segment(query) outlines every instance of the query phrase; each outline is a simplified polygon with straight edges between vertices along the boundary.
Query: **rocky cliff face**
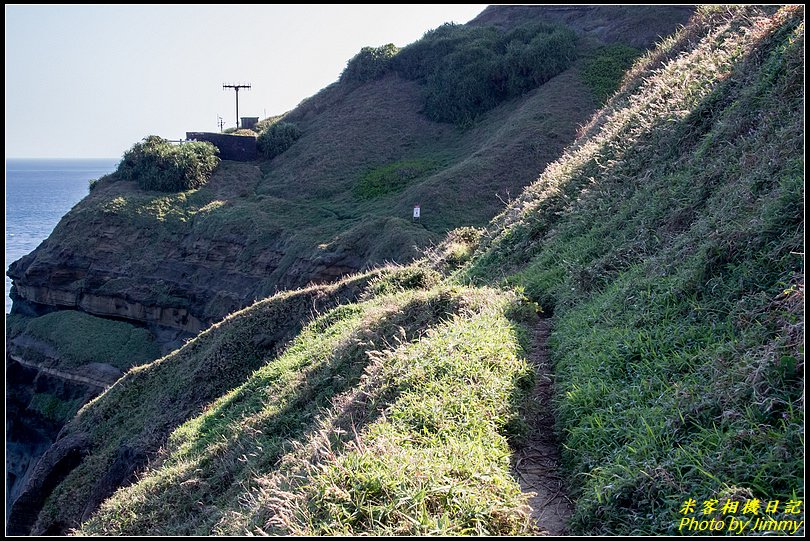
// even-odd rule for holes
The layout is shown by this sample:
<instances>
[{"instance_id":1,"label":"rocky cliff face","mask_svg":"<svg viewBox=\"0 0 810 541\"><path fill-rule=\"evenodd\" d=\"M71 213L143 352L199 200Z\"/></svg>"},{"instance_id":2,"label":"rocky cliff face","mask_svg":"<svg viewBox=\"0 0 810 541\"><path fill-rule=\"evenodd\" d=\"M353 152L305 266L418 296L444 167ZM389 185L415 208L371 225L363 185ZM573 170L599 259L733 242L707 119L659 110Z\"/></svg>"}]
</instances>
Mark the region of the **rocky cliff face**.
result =
<instances>
[{"instance_id":1,"label":"rocky cliff face","mask_svg":"<svg viewBox=\"0 0 810 541\"><path fill-rule=\"evenodd\" d=\"M22 355L8 352L6 358L6 439L7 503L16 500L39 459L48 449L55 440L67 417L71 416L80 406L96 396L120 376L120 371L108 365L92 366L86 370L69 373L47 368L25 360Z\"/></svg>"},{"instance_id":2,"label":"rocky cliff face","mask_svg":"<svg viewBox=\"0 0 810 541\"><path fill-rule=\"evenodd\" d=\"M236 234L207 236L190 227L186 230L156 235L154 228L143 228L124 217L101 209L96 216L89 215L117 198L127 197L135 188L122 183L101 187L62 219L55 233L34 252L12 264L8 272L14 281L12 295L17 312L38 316L53 309L77 309L98 316L136 321L194 334L231 312L251 302L270 276L275 275L283 262L294 271L272 282L281 289L303 285L309 282L325 282L358 269L364 264L362 258L337 252L310 259L293 257L285 259L285 246L290 236L281 232L266 243L266 247L249 262L244 257L250 237ZM241 183L257 183L260 170L254 165L226 163L210 183L214 197L227 196L233 186L228 183L237 175ZM252 227L248 216L243 226L247 231Z\"/></svg>"}]
</instances>

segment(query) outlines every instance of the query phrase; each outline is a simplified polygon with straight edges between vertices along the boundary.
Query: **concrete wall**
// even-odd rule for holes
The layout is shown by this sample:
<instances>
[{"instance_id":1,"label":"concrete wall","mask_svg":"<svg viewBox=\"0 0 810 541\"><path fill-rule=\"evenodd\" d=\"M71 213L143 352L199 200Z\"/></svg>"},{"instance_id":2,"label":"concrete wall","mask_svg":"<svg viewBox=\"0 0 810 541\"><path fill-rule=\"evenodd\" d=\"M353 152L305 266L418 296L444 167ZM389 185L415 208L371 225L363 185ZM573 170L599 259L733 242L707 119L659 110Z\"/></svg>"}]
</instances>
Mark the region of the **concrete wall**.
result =
<instances>
[{"instance_id":1,"label":"concrete wall","mask_svg":"<svg viewBox=\"0 0 810 541\"><path fill-rule=\"evenodd\" d=\"M186 139L198 141L206 141L215 145L219 150L219 156L221 159L238 161L249 161L258 159L256 138L249 136L241 136L226 134L207 132L186 132Z\"/></svg>"}]
</instances>

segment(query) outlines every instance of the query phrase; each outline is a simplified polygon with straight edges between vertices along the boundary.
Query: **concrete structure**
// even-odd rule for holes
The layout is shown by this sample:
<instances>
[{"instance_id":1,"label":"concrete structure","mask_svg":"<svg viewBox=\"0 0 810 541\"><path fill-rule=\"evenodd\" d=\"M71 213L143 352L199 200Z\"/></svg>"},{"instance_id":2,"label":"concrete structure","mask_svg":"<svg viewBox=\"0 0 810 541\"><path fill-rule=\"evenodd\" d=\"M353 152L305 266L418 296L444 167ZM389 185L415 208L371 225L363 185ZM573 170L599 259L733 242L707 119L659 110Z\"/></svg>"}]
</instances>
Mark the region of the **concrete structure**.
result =
<instances>
[{"instance_id":1,"label":"concrete structure","mask_svg":"<svg viewBox=\"0 0 810 541\"><path fill-rule=\"evenodd\" d=\"M206 141L215 145L219 150L219 157L224 160L245 161L250 161L258 159L256 137L206 132L186 132L186 140L202 141Z\"/></svg>"},{"instance_id":2,"label":"concrete structure","mask_svg":"<svg viewBox=\"0 0 810 541\"><path fill-rule=\"evenodd\" d=\"M241 123L240 128L245 129L253 129L258 122L259 117L241 117Z\"/></svg>"}]
</instances>

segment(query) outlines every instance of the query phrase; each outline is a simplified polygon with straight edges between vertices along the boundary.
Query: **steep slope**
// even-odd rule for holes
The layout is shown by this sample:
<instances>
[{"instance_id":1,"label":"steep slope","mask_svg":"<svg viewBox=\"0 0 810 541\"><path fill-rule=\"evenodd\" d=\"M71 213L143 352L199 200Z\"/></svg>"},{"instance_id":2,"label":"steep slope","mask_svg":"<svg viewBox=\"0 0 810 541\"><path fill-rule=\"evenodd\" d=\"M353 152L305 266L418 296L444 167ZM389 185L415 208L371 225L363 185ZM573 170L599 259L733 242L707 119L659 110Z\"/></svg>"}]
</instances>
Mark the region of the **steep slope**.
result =
<instances>
[{"instance_id":1,"label":"steep slope","mask_svg":"<svg viewBox=\"0 0 810 541\"><path fill-rule=\"evenodd\" d=\"M803 499L803 116L804 13L802 8L702 8L689 24L635 64L619 93L582 129L580 138L483 231L460 230L411 267L387 269L336 284L312 311L310 306L329 285L278 295L233 315L169 356L130 373L76 415L44 459L14 517L20 530L59 533L78 526L83 533L511 534L532 532L525 499L509 469L510 458L527 440L521 410L533 380L528 358L539 306L554 320L550 351L565 477L575 502L574 532L603 534L676 533L683 517L703 518L699 511L679 513L685 501L749 502L780 500L775 520L794 519L785 504Z\"/></svg>"},{"instance_id":2,"label":"steep slope","mask_svg":"<svg viewBox=\"0 0 810 541\"><path fill-rule=\"evenodd\" d=\"M98 318L73 310L51 313L35 319L15 314L7 316L6 325L6 486L8 502L15 500L39 458L55 440L62 427L89 400L108 388L131 367L151 361L159 356L160 349L148 331L123 322Z\"/></svg>"},{"instance_id":3,"label":"steep slope","mask_svg":"<svg viewBox=\"0 0 810 541\"><path fill-rule=\"evenodd\" d=\"M557 373L559 425L563 438L563 457L576 506L573 529L593 533L678 533L681 519L744 518L735 511L702 515L703 501L734 502L782 502L765 514L778 521L796 519L784 504L803 499L804 234L803 121L804 11L794 6L769 16L760 8L702 9L695 21L637 64L621 92L595 117L580 140L494 222L467 276L487 282L505 277L555 316L555 329L551 344ZM697 512L679 512L689 498L696 500Z\"/></svg>"},{"instance_id":4,"label":"steep slope","mask_svg":"<svg viewBox=\"0 0 810 541\"><path fill-rule=\"evenodd\" d=\"M283 117L298 126L303 136L288 150L274 159L251 163L224 162L204 188L172 194L140 190L137 183L107 178L94 183L91 193L62 220L51 236L35 251L10 266L15 316L32 318L16 333L7 328L7 363L14 414L6 429L13 466L8 480L13 500L36 460L75 410L104 387L75 379L93 376L109 361L107 351L115 343L104 330L88 341L68 331L75 315L83 311L82 326L105 330L107 322L89 316L128 321L148 329L165 354L233 311L283 289L331 281L365 267L388 261L407 261L454 226L470 224L483 225L548 162L555 158L598 104L582 70L602 42L589 34L603 25L604 9L597 16L584 8L578 18L593 21L593 28L580 29L574 62L541 85L539 79L462 128L428 119L425 102L427 80L390 69L380 77L353 81L344 77ZM661 21L648 26L641 47L686 21L684 9L660 8ZM521 39L529 40L547 18L543 9L530 9L510 18L511 29L529 24ZM506 46L498 40L512 30L493 30L487 25L477 27L486 53ZM646 14L608 9L612 24L632 25ZM527 60L518 56L492 73L475 74L478 79L501 78L500 69L520 72ZM59 346L44 342L32 328L60 328ZM61 348L85 351L82 366L53 352ZM139 347L123 368L156 358ZM410 221L411 205L422 203L422 218L417 224ZM438 60L413 61L407 67L429 70ZM107 386L120 372L108 369L102 379ZM382 179L371 193L364 184L368 178ZM443 27L463 34L466 27Z\"/></svg>"},{"instance_id":5,"label":"steep slope","mask_svg":"<svg viewBox=\"0 0 810 541\"><path fill-rule=\"evenodd\" d=\"M163 443L171 430L213 400L240 383L254 370L273 359L313 314L355 299L375 274L366 274L334 284L278 294L253 306L249 314L235 313L222 323L228 330L223 334L216 325L179 350L163 358L129 372L95 402L89 415L80 415L82 422L69 424L39 462L13 503L7 527L10 534L24 534L30 531L51 491L58 488L46 510L42 532L60 533L87 517L103 499L128 480Z\"/></svg>"},{"instance_id":6,"label":"steep slope","mask_svg":"<svg viewBox=\"0 0 810 541\"><path fill-rule=\"evenodd\" d=\"M430 120L423 114L425 83L390 72L378 79L338 82L299 105L283 118L301 128L302 136L289 150L272 160L251 164L224 163L206 187L173 195L142 191L130 182L99 182L91 194L65 217L48 240L32 253L10 266L16 311L35 314L54 308L75 308L97 316L123 318L195 333L231 312L278 290L329 281L362 268L392 260L405 262L450 230L463 225L483 225L547 163L557 156L598 105L580 74L585 57L601 42L586 29L577 46L578 60L551 80L481 115L466 129ZM404 174L415 175L400 192L364 198L357 188L364 175L406 163ZM683 8L657 8L661 21L649 26L643 45L674 30L689 15ZM517 24L543 21L547 11L527 9L510 18ZM632 26L639 19L632 10L619 10L614 22ZM411 207L422 203L422 220L411 222ZM583 8L581 19L588 20L592 11Z\"/></svg>"}]
</instances>

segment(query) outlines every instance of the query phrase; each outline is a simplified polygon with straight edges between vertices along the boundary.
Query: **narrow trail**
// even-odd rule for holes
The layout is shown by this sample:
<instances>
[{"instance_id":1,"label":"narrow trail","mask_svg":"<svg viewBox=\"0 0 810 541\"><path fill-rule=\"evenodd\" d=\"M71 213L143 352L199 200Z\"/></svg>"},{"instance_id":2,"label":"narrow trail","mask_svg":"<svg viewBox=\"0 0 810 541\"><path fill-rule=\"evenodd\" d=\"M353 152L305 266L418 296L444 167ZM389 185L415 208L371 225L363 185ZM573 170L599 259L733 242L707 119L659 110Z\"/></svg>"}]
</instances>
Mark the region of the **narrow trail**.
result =
<instances>
[{"instance_id":1,"label":"narrow trail","mask_svg":"<svg viewBox=\"0 0 810 541\"><path fill-rule=\"evenodd\" d=\"M524 493L535 493L528 500L531 510L531 514L540 535L565 535L569 533L566 526L574 508L566 494L559 472L560 457L558 444L554 431L554 417L551 406L553 394L553 374L549 360L549 352L547 343L551 329L551 320L543 317L537 325L534 332L532 353L530 359L536 371L536 383L530 397L530 403L526 413L526 420L529 426L529 436L525 446L516 453L513 467Z\"/></svg>"}]
</instances>

